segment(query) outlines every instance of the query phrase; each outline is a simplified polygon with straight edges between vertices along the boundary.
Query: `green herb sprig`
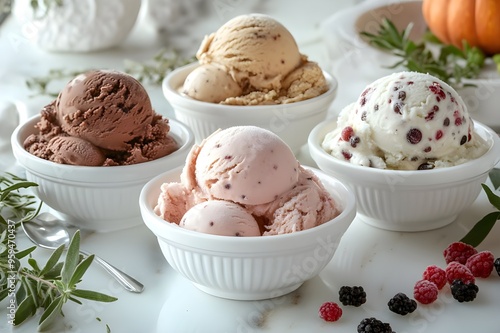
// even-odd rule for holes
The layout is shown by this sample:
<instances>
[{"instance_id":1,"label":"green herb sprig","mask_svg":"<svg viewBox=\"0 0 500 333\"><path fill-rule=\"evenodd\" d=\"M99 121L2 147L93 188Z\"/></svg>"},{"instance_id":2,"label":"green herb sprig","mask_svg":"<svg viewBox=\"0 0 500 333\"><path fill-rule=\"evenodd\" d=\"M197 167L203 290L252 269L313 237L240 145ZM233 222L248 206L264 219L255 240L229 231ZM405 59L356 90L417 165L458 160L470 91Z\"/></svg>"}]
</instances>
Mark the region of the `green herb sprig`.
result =
<instances>
[{"instance_id":1,"label":"green herb sprig","mask_svg":"<svg viewBox=\"0 0 500 333\"><path fill-rule=\"evenodd\" d=\"M140 62L127 59L124 60L124 72L128 73L144 84L160 85L167 74L178 67L185 65L196 60L195 56L187 57L182 57L175 51L162 49L151 59L142 63ZM44 95L54 98L58 96L60 90L68 81L76 76L89 70L85 69L79 71L63 69L50 69L47 75L28 78L25 82L27 88L35 92L30 97ZM54 89L54 82L66 80L58 86L57 89Z\"/></svg>"},{"instance_id":2,"label":"green herb sprig","mask_svg":"<svg viewBox=\"0 0 500 333\"><path fill-rule=\"evenodd\" d=\"M45 265L41 266L31 255L37 246L33 246L23 250L19 250L15 241L18 229L21 223L27 223L39 213L42 203L38 203L33 195L24 193L20 190L38 186L37 184L8 173L0 178L0 302L8 297L8 305L14 309L14 316L7 321L13 325L20 325L34 315L38 309L43 309L38 325L38 330L43 331L51 327L55 321L63 314L62 307L68 300L81 304L83 299L104 302L114 302L117 298L94 291L79 289L77 285L93 261L94 254L85 258L79 253L80 241L80 231L76 232L72 237L64 260L60 260L65 249L64 244L54 250ZM111 331L106 324L107 332Z\"/></svg>"},{"instance_id":3,"label":"green herb sprig","mask_svg":"<svg viewBox=\"0 0 500 333\"><path fill-rule=\"evenodd\" d=\"M20 225L20 221L29 221L38 214L42 206L42 202L37 203L35 196L30 194L20 192L20 190L38 186L38 184L31 182L10 173L5 173L4 176L0 176L0 232L4 231L8 225L7 219L11 219L17 221L15 226L16 230Z\"/></svg>"},{"instance_id":4,"label":"green herb sprig","mask_svg":"<svg viewBox=\"0 0 500 333\"><path fill-rule=\"evenodd\" d=\"M25 81L26 84L29 89L34 91L34 93L31 97L39 95L46 95L54 98L58 96L60 88L56 91L50 91L50 85L55 81L68 80L80 74L85 71L72 71L64 69L50 69L47 75L37 77L33 77ZM64 84L68 83L66 81Z\"/></svg>"},{"instance_id":5,"label":"green herb sprig","mask_svg":"<svg viewBox=\"0 0 500 333\"><path fill-rule=\"evenodd\" d=\"M196 60L195 56L189 57L181 57L177 52L172 50L162 49L155 55L152 60L142 63L130 60L125 60L125 71L139 80L144 83L152 83L150 84L160 85L167 74L178 67L188 64Z\"/></svg>"},{"instance_id":6,"label":"green herb sprig","mask_svg":"<svg viewBox=\"0 0 500 333\"><path fill-rule=\"evenodd\" d=\"M500 220L500 196L496 195L486 184L482 184L482 188L486 194L489 201L498 211L492 212L486 215L479 221L472 228L460 241L471 245L475 247L479 245L487 236L497 221ZM493 186L497 190L500 186L500 169L493 169L490 173L490 179L492 180Z\"/></svg>"},{"instance_id":7,"label":"green herb sprig","mask_svg":"<svg viewBox=\"0 0 500 333\"><path fill-rule=\"evenodd\" d=\"M470 79L478 77L485 60L485 55L479 48L470 46L466 41L462 50L452 45L439 44L439 51L437 56L425 41L417 42L412 41L409 37L413 24L411 23L400 32L393 23L385 17L380 24L378 32L374 34L365 31L361 32L362 36L366 37L371 44L401 59L388 68L394 68L402 66L411 71L427 73L437 77L453 86L459 86L463 85L463 79ZM438 41L433 38L433 42Z\"/></svg>"},{"instance_id":8,"label":"green herb sprig","mask_svg":"<svg viewBox=\"0 0 500 333\"><path fill-rule=\"evenodd\" d=\"M18 305L12 325L19 325L35 314L38 308L45 309L39 320L38 330L43 331L50 328L53 324L62 314L63 305L69 300L82 305L81 299L103 302L112 302L118 299L102 293L76 288L78 284L94 259L94 254L85 258L79 254L80 238L80 233L78 230L72 237L64 261L59 261L66 247L62 245L55 250L42 268L32 257L27 260L29 267L23 267L18 264L17 275L18 289L14 297ZM30 253L30 249L20 253L19 257L23 257Z\"/></svg>"}]
</instances>

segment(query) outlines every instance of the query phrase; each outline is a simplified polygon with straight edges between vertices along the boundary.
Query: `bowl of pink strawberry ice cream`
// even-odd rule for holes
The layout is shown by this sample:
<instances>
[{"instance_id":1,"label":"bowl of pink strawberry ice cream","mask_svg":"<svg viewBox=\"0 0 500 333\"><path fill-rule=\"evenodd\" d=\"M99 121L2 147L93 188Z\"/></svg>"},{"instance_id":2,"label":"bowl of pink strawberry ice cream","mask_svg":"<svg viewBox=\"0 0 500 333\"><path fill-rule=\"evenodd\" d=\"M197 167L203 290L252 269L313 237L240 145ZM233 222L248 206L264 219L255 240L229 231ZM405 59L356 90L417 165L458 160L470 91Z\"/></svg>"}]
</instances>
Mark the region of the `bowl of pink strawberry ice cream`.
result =
<instances>
[{"instance_id":1,"label":"bowl of pink strawberry ice cream","mask_svg":"<svg viewBox=\"0 0 500 333\"><path fill-rule=\"evenodd\" d=\"M296 290L306 281L317 275L331 260L343 235L356 215L354 194L341 182L317 169L301 165L288 145L276 134L266 129L254 126L234 126L216 131L199 144L193 146L183 167L168 171L151 180L142 190L139 202L144 223L157 237L160 248L168 263L177 271L192 282L200 289L212 295L231 299L254 300L277 297Z\"/></svg>"},{"instance_id":2,"label":"bowl of pink strawberry ice cream","mask_svg":"<svg viewBox=\"0 0 500 333\"><path fill-rule=\"evenodd\" d=\"M346 106L335 120L328 120L316 126L309 135L309 146L312 158L322 170L344 181L356 193L359 215L365 222L381 228L399 231L422 231L441 227L454 221L460 212L476 199L481 189L480 184L486 180L489 172L500 160L500 141L497 134L490 128L472 119L460 95L450 86L441 80L428 74L413 72L398 72L381 78L368 85L361 93L356 101Z\"/></svg>"}]
</instances>

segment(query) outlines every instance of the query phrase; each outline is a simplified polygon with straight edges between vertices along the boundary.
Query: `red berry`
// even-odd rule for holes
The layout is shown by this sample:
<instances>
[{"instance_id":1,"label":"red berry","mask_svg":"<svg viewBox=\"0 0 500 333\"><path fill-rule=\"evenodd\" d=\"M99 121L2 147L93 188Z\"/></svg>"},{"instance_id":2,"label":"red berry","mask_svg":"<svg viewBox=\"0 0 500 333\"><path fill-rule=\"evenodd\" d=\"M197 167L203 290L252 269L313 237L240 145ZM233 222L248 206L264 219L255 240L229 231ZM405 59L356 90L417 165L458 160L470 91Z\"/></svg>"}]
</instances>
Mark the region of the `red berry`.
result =
<instances>
[{"instance_id":1,"label":"red berry","mask_svg":"<svg viewBox=\"0 0 500 333\"><path fill-rule=\"evenodd\" d=\"M340 319L342 315L342 311L341 307L337 304L333 302L326 302L321 305L321 306L319 310L319 316L326 321L330 321L331 322L336 321Z\"/></svg>"},{"instance_id":2,"label":"red berry","mask_svg":"<svg viewBox=\"0 0 500 333\"><path fill-rule=\"evenodd\" d=\"M446 271L445 269L447 279L450 285L452 284L454 280L458 279L462 280L464 284L471 283L475 283L475 278L471 271L464 265L457 262L450 262L446 268Z\"/></svg>"},{"instance_id":3,"label":"red berry","mask_svg":"<svg viewBox=\"0 0 500 333\"><path fill-rule=\"evenodd\" d=\"M494 265L494 261L495 259L493 255L490 251L482 251L468 258L465 265L471 272L475 277L487 278L491 273L493 269Z\"/></svg>"},{"instance_id":4,"label":"red berry","mask_svg":"<svg viewBox=\"0 0 500 333\"><path fill-rule=\"evenodd\" d=\"M437 299L439 290L435 283L427 280L420 280L415 283L414 289L414 296L415 300L423 304L429 304L433 302Z\"/></svg>"},{"instance_id":5,"label":"red berry","mask_svg":"<svg viewBox=\"0 0 500 333\"><path fill-rule=\"evenodd\" d=\"M341 134L341 139L344 141L350 141L350 138L353 136L354 132L353 128L349 126L346 126L346 127L342 129Z\"/></svg>"},{"instance_id":6,"label":"red berry","mask_svg":"<svg viewBox=\"0 0 500 333\"><path fill-rule=\"evenodd\" d=\"M447 281L446 274L445 270L435 265L432 265L427 267L423 273L422 278L425 280L427 280L435 283L439 290L443 288Z\"/></svg>"},{"instance_id":7,"label":"red berry","mask_svg":"<svg viewBox=\"0 0 500 333\"><path fill-rule=\"evenodd\" d=\"M461 242L454 242L449 245L443 252L444 257L447 264L454 261L458 262L462 264L465 264L468 258L473 255L477 253L477 250L472 246L468 244Z\"/></svg>"}]
</instances>

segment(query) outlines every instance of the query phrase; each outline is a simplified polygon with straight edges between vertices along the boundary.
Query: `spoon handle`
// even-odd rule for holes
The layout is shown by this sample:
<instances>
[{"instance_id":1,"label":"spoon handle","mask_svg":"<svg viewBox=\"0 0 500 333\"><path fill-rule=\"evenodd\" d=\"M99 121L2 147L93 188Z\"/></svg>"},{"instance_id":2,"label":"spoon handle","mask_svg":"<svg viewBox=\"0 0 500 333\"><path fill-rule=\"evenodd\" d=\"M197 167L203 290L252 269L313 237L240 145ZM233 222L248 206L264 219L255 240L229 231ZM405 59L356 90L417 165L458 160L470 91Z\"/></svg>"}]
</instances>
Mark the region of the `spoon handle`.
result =
<instances>
[{"instance_id":1,"label":"spoon handle","mask_svg":"<svg viewBox=\"0 0 500 333\"><path fill-rule=\"evenodd\" d=\"M113 266L103 259L96 255L94 255L94 260L98 263L112 276L127 290L133 292L137 293L141 293L144 289L144 285L139 282L127 274L117 268ZM85 251L81 250L80 251L83 255L88 256L91 254Z\"/></svg>"}]
</instances>

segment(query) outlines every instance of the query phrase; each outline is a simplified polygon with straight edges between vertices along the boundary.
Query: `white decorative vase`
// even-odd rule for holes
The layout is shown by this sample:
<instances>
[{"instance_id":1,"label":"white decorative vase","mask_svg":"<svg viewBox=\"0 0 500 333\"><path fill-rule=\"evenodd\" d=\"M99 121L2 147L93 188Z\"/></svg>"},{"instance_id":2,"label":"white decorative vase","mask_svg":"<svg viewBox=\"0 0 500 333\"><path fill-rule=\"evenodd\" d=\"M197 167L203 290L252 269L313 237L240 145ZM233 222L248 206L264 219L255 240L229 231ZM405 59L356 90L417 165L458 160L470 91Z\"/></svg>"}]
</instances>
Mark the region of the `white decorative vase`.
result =
<instances>
[{"instance_id":1,"label":"white decorative vase","mask_svg":"<svg viewBox=\"0 0 500 333\"><path fill-rule=\"evenodd\" d=\"M13 14L22 24L24 36L36 43L39 47L48 51L65 52L90 52L110 48L123 42L134 26L141 6L141 0L62 0L62 5L52 4L48 7L43 7L43 1L38 1L42 5L35 11L30 4L31 0L19 0L14 2Z\"/></svg>"}]
</instances>

